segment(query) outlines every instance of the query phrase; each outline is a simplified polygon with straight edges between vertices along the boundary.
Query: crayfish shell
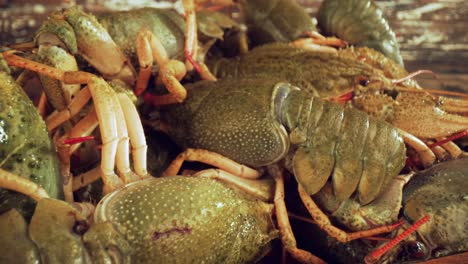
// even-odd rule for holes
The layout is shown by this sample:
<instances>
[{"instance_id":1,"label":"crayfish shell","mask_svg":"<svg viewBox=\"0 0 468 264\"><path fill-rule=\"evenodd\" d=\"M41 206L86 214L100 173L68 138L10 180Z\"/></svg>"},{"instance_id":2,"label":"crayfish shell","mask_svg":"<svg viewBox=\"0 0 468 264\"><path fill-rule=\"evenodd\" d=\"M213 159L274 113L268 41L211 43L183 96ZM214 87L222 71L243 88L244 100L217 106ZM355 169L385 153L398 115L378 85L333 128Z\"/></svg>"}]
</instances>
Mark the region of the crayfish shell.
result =
<instances>
[{"instance_id":1,"label":"crayfish shell","mask_svg":"<svg viewBox=\"0 0 468 264\"><path fill-rule=\"evenodd\" d=\"M172 177L148 179L130 184L118 191L111 193L101 200L96 209L95 222L111 222L117 231L122 234L129 243L132 249L130 254L132 263L190 263L194 262L213 263L243 263L257 260L266 253L272 240L278 236L271 220L273 206L262 202L250 199L241 193L211 179L177 176Z\"/></svg>"}]
</instances>

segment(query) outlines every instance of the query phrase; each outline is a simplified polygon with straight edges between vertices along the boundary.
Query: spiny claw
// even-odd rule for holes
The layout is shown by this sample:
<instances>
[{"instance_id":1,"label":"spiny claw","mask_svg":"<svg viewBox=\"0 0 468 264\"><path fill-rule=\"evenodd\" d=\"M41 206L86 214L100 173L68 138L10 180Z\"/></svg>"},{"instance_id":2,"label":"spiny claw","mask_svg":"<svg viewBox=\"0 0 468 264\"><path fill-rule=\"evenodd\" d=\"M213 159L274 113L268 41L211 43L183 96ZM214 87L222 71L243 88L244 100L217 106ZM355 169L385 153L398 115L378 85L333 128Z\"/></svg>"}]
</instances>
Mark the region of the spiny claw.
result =
<instances>
[{"instance_id":1,"label":"spiny claw","mask_svg":"<svg viewBox=\"0 0 468 264\"><path fill-rule=\"evenodd\" d=\"M454 134L468 129L468 117L459 115L451 114L447 112L440 106L439 102L435 101L430 94L423 94L412 92L400 92L396 99L397 107L394 117L390 122L397 127L410 133L420 138L427 139L431 139L450 136Z\"/></svg>"}]
</instances>

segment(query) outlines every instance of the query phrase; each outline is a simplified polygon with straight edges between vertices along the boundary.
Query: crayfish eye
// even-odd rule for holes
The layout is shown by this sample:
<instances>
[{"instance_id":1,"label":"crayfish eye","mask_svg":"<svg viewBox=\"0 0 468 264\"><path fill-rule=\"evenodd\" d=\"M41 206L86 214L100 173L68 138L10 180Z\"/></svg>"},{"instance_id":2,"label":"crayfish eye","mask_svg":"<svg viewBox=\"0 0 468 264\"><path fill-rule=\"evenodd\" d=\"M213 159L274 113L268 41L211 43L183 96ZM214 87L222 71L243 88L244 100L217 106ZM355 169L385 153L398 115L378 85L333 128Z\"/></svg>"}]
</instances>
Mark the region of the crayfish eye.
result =
<instances>
[{"instance_id":1,"label":"crayfish eye","mask_svg":"<svg viewBox=\"0 0 468 264\"><path fill-rule=\"evenodd\" d=\"M74 234L75 233L79 235L84 235L89 228L89 226L87 222L83 221L76 221L74 226L73 227Z\"/></svg>"},{"instance_id":2,"label":"crayfish eye","mask_svg":"<svg viewBox=\"0 0 468 264\"><path fill-rule=\"evenodd\" d=\"M403 246L402 258L405 260L421 260L426 258L428 253L427 247L422 243L418 241L408 241L410 242L406 242Z\"/></svg>"},{"instance_id":3,"label":"crayfish eye","mask_svg":"<svg viewBox=\"0 0 468 264\"><path fill-rule=\"evenodd\" d=\"M370 81L368 77L363 76L359 76L358 78L357 76L357 83L362 86L365 87L370 83Z\"/></svg>"}]
</instances>

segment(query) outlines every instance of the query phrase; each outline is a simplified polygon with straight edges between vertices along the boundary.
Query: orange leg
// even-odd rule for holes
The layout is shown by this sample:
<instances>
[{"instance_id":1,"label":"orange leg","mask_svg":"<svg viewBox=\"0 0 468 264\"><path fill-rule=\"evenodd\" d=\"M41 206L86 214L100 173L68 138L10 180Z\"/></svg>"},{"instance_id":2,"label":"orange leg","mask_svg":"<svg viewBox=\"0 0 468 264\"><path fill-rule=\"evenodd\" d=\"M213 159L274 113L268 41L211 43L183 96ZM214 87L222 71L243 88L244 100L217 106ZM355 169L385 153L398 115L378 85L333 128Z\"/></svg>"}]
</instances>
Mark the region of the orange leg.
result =
<instances>
[{"instance_id":1,"label":"orange leg","mask_svg":"<svg viewBox=\"0 0 468 264\"><path fill-rule=\"evenodd\" d=\"M403 138L405 143L412 147L418 154L419 155L424 167L427 168L431 166L435 162L435 158L436 158L434 153L426 144L416 137L411 134L399 129L399 133L401 134Z\"/></svg>"},{"instance_id":2,"label":"orange leg","mask_svg":"<svg viewBox=\"0 0 468 264\"><path fill-rule=\"evenodd\" d=\"M367 230L349 233L346 232L332 225L329 219L326 215L316 204L307 192L299 185L298 189L301 199L312 217L319 227L332 237L343 243L353 240L366 237L373 236L380 234L389 232L401 225L401 223L393 224L394 225L383 226Z\"/></svg>"},{"instance_id":3,"label":"orange leg","mask_svg":"<svg viewBox=\"0 0 468 264\"><path fill-rule=\"evenodd\" d=\"M185 12L186 20L185 46L184 51L185 56L188 61L192 64L195 69L200 75L202 79L209 80L217 80L208 69L205 64L196 61L197 56L198 52L198 42L196 17L194 0L183 0L183 4Z\"/></svg>"},{"instance_id":4,"label":"orange leg","mask_svg":"<svg viewBox=\"0 0 468 264\"><path fill-rule=\"evenodd\" d=\"M271 201L273 198L273 182L268 180L255 180L242 178L219 169L208 169L193 174L192 177L203 177L215 179L229 184L230 185L235 186L244 192L249 194L263 201Z\"/></svg>"},{"instance_id":5,"label":"orange leg","mask_svg":"<svg viewBox=\"0 0 468 264\"><path fill-rule=\"evenodd\" d=\"M347 46L347 42L343 40L339 39L335 37L325 37L319 33L317 32L306 32L305 34L315 41L313 42L320 45L325 45L335 47L342 48Z\"/></svg>"},{"instance_id":6,"label":"orange leg","mask_svg":"<svg viewBox=\"0 0 468 264\"><path fill-rule=\"evenodd\" d=\"M81 90L80 91L67 107L67 108L61 111L52 113L46 120L46 124L49 131L53 130L68 120L72 117L79 113L79 112L87 103L91 98L91 94L87 86Z\"/></svg>"},{"instance_id":7,"label":"orange leg","mask_svg":"<svg viewBox=\"0 0 468 264\"><path fill-rule=\"evenodd\" d=\"M0 187L19 192L24 194L28 196L37 201L43 198L47 198L49 197L46 191L42 187L35 183L27 179L11 173L0 168Z\"/></svg>"},{"instance_id":8,"label":"orange leg","mask_svg":"<svg viewBox=\"0 0 468 264\"><path fill-rule=\"evenodd\" d=\"M101 134L102 142L100 171L104 184L104 192L107 193L123 186L125 182L136 180L139 177L127 176L130 167L128 159L128 136L127 127L124 114L115 91L111 88L109 84L102 79L92 74L84 72L65 72L55 68L22 58L13 54L15 51L8 51L3 53L5 60L11 65L17 66L41 73L64 82L65 83L81 83L86 84L93 99L93 103ZM88 122L85 126L80 128L86 130L86 127L94 126L95 120L93 115L90 115ZM114 167L116 163L117 158L117 167L121 174L123 180L118 177L114 172Z\"/></svg>"},{"instance_id":9,"label":"orange leg","mask_svg":"<svg viewBox=\"0 0 468 264\"><path fill-rule=\"evenodd\" d=\"M37 105L37 109L41 117L44 118L46 117L46 114L47 98L44 92L43 91L40 97Z\"/></svg>"},{"instance_id":10,"label":"orange leg","mask_svg":"<svg viewBox=\"0 0 468 264\"><path fill-rule=\"evenodd\" d=\"M284 186L284 182L282 173L277 167L269 167L269 172L273 177L275 181L275 192L274 201L278 226L280 233L282 243L284 248L297 260L303 263L325 263L324 261L307 251L297 248L297 243L295 238L290 224L286 207L284 199L285 195Z\"/></svg>"},{"instance_id":11,"label":"orange leg","mask_svg":"<svg viewBox=\"0 0 468 264\"><path fill-rule=\"evenodd\" d=\"M182 102L186 96L186 89L180 84L180 80L186 75L186 70L185 66L182 62L175 60L170 60L166 51L160 40L149 31L147 30L141 30L137 36L137 52L141 69L138 76L135 94L138 95L142 94L146 88L151 73L151 69L154 61L157 63L159 70L159 78L170 92L170 97L172 97L175 102Z\"/></svg>"},{"instance_id":12,"label":"orange leg","mask_svg":"<svg viewBox=\"0 0 468 264\"><path fill-rule=\"evenodd\" d=\"M73 176L71 172L70 151L70 145L66 144L63 144L62 140L58 138L58 133L54 137L55 147L56 145L57 152L59 159L59 165L60 173L62 177L63 181L63 185L64 197L65 201L72 203L74 200L73 195L72 184L72 180Z\"/></svg>"},{"instance_id":13,"label":"orange leg","mask_svg":"<svg viewBox=\"0 0 468 264\"><path fill-rule=\"evenodd\" d=\"M219 154L207 150L199 149L191 149L189 148L177 156L176 158L170 165L163 174L163 176L172 176L177 175L184 161L196 161L205 163L221 169L239 177L250 179L256 179L261 176L258 171L245 166Z\"/></svg>"},{"instance_id":14,"label":"orange leg","mask_svg":"<svg viewBox=\"0 0 468 264\"><path fill-rule=\"evenodd\" d=\"M306 32L307 37L296 40L290 43L292 44L290 45L308 50L312 50L322 52L329 52L333 53L337 52L336 48L344 47L348 44L346 42L340 39L333 37L325 37L317 32Z\"/></svg>"}]
</instances>

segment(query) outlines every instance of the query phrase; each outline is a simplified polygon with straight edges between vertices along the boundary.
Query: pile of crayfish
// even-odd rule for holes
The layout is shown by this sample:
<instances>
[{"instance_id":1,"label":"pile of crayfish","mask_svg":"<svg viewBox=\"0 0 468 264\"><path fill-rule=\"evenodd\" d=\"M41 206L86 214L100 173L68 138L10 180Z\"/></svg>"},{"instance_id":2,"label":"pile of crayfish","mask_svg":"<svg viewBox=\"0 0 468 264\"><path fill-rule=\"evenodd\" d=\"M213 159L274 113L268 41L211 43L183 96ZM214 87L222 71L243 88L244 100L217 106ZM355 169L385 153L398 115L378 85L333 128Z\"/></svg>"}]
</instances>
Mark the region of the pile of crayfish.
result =
<instances>
[{"instance_id":1,"label":"pile of crayfish","mask_svg":"<svg viewBox=\"0 0 468 264\"><path fill-rule=\"evenodd\" d=\"M94 15L76 5L50 14L28 43L17 43L0 49L0 222L1 246L0 263L231 263L272 262L280 254L285 261L308 263L395 263L442 258L446 261L461 262L468 260L467 152L465 148L468 131L468 95L421 87L405 69L396 37L376 4L370 0L324 0L317 15L318 25L297 2L286 0L226 0L208 1L182 0L183 13L170 9L145 8ZM216 11L227 7L240 10L241 21L234 20L226 13ZM24 89L33 90L40 95L32 101Z\"/></svg>"}]
</instances>

